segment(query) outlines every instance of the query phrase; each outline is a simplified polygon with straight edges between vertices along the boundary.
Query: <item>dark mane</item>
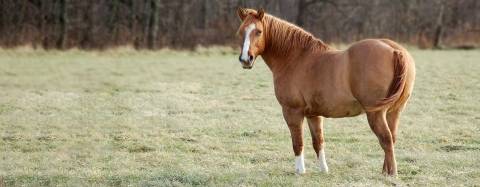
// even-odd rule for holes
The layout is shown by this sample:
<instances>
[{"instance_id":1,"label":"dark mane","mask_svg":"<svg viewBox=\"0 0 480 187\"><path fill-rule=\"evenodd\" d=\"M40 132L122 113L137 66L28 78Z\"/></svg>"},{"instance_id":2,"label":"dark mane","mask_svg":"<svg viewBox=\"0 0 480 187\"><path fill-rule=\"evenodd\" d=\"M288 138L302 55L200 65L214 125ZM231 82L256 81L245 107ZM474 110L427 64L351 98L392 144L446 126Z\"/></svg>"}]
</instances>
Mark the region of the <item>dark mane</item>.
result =
<instances>
[{"instance_id":1,"label":"dark mane","mask_svg":"<svg viewBox=\"0 0 480 187\"><path fill-rule=\"evenodd\" d=\"M266 33L267 43L268 49L280 54L284 54L294 49L300 48L304 50L327 50L331 48L322 41L314 36L310 33L304 30L297 26L274 16L266 14L263 20L267 31Z\"/></svg>"}]
</instances>

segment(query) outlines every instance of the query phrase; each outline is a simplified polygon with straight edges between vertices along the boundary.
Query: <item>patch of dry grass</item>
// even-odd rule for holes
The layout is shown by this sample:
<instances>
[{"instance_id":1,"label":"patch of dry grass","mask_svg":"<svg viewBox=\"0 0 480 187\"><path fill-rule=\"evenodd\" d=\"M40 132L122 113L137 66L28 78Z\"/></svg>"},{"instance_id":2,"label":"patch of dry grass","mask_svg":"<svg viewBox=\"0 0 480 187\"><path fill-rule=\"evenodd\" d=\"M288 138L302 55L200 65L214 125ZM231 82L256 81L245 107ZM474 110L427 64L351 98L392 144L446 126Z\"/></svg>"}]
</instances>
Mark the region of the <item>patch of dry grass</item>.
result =
<instances>
[{"instance_id":1,"label":"patch of dry grass","mask_svg":"<svg viewBox=\"0 0 480 187\"><path fill-rule=\"evenodd\" d=\"M274 96L271 75L267 67L260 61L252 71L244 71L236 61L236 55L225 49L210 50L200 49L196 52L158 51L135 51L128 48L99 52L73 50L65 52L22 49L0 51L0 174L7 185L139 185L146 186L169 185L324 185L368 186L373 185L475 185L480 183L480 101L478 97L480 93L480 51L412 51L417 63L417 79L413 97L402 117L396 150L399 173L397 180L380 175L383 154L364 117L326 120L325 128L327 161L331 170L328 175L316 171L313 151L310 147L310 137L306 135L306 175L298 176L293 173L293 156L289 134Z\"/></svg>"}]
</instances>

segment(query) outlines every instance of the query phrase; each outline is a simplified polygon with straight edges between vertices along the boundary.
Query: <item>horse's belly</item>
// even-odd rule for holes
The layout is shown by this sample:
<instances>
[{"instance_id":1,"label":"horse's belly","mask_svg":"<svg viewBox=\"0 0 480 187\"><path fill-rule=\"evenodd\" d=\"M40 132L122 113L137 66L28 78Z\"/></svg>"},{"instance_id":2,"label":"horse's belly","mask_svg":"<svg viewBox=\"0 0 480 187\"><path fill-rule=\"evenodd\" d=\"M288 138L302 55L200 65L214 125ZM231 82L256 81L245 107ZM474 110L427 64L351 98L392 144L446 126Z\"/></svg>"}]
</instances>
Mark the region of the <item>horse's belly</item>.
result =
<instances>
[{"instance_id":1,"label":"horse's belly","mask_svg":"<svg viewBox=\"0 0 480 187\"><path fill-rule=\"evenodd\" d=\"M308 116L321 116L331 118L353 117L361 114L364 113L363 107L361 106L359 102L355 100L355 101L344 102L340 103L331 103L333 104L325 103L318 103L316 102L306 106L305 113Z\"/></svg>"}]
</instances>

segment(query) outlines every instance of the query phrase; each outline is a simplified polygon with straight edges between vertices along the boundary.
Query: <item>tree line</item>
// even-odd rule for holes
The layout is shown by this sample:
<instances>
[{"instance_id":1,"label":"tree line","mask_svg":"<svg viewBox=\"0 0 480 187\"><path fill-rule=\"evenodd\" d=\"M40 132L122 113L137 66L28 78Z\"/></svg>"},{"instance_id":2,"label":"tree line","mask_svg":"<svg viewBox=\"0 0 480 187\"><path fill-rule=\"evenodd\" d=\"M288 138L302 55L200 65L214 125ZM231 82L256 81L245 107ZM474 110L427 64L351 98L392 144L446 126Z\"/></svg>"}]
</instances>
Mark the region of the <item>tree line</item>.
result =
<instances>
[{"instance_id":1,"label":"tree line","mask_svg":"<svg viewBox=\"0 0 480 187\"><path fill-rule=\"evenodd\" d=\"M0 0L0 47L10 47L29 45L49 49L66 49L76 47L86 49L100 49L125 45L130 45L139 48L156 49L165 47L178 48L192 48L199 45L239 45L235 34L240 22L235 13L237 7L264 8L267 12L299 25L328 43L346 43L365 38L385 37L426 48L446 46L474 46L480 44L480 1L476 0L301 0Z\"/></svg>"}]
</instances>

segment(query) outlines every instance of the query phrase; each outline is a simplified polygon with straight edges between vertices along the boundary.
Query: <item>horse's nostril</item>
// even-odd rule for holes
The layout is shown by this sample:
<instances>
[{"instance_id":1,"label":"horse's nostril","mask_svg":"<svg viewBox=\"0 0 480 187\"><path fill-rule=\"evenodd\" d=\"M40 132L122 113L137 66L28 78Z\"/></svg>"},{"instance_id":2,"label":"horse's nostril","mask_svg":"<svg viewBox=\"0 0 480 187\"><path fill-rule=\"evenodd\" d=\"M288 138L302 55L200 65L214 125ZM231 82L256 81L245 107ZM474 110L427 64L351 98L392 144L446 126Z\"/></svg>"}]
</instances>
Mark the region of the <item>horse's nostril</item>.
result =
<instances>
[{"instance_id":1,"label":"horse's nostril","mask_svg":"<svg viewBox=\"0 0 480 187\"><path fill-rule=\"evenodd\" d=\"M241 59L242 55L239 55L239 60L241 63L242 59L242 57Z\"/></svg>"},{"instance_id":2,"label":"horse's nostril","mask_svg":"<svg viewBox=\"0 0 480 187\"><path fill-rule=\"evenodd\" d=\"M249 60L251 63L254 59L255 58L251 55L249 55Z\"/></svg>"}]
</instances>

